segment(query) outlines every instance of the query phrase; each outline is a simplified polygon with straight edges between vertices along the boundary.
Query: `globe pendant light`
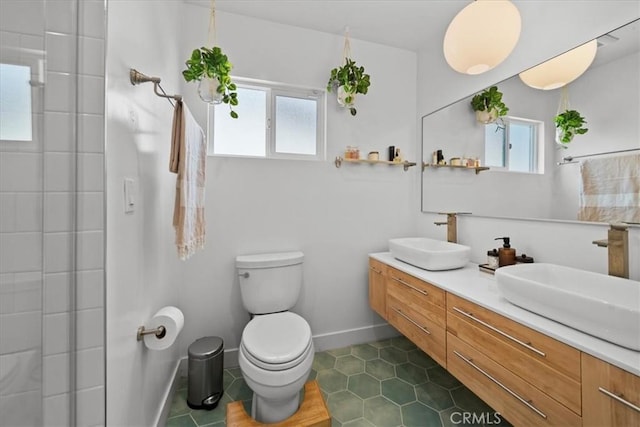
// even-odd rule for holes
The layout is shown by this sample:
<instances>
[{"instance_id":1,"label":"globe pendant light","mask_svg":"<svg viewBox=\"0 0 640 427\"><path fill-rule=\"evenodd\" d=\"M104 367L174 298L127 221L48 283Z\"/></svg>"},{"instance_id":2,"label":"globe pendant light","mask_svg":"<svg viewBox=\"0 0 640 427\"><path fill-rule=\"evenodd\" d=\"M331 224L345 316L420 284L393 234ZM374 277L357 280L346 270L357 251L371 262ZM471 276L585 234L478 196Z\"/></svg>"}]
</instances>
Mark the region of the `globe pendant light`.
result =
<instances>
[{"instance_id":1,"label":"globe pendant light","mask_svg":"<svg viewBox=\"0 0 640 427\"><path fill-rule=\"evenodd\" d=\"M554 58L519 74L522 81L527 85L537 89L550 90L562 87L576 79L586 71L592 63L595 57L597 50L597 39L591 41Z\"/></svg>"},{"instance_id":2,"label":"globe pendant light","mask_svg":"<svg viewBox=\"0 0 640 427\"><path fill-rule=\"evenodd\" d=\"M504 61L513 50L518 41L521 30L521 19L519 11L510 0L476 0L460 11L450 23L445 34L443 48L446 61L453 69L461 73L474 75L488 71Z\"/></svg>"}]
</instances>

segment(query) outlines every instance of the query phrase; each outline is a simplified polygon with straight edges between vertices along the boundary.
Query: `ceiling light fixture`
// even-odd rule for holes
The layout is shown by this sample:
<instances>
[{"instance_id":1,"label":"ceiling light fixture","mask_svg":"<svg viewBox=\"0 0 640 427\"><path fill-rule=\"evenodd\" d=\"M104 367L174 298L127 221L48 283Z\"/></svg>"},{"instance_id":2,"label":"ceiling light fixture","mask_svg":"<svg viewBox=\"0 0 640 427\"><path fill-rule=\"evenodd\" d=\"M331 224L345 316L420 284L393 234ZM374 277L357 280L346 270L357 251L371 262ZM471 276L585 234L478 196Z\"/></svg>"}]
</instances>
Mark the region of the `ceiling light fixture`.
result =
<instances>
[{"instance_id":1,"label":"ceiling light fixture","mask_svg":"<svg viewBox=\"0 0 640 427\"><path fill-rule=\"evenodd\" d=\"M518 41L521 30L521 19L519 11L510 0L476 0L460 11L450 23L445 34L443 48L446 61L453 69L461 73L473 75L485 72L493 68L505 60L513 50Z\"/></svg>"},{"instance_id":2,"label":"ceiling light fixture","mask_svg":"<svg viewBox=\"0 0 640 427\"><path fill-rule=\"evenodd\" d=\"M595 39L519 74L522 81L527 85L533 88L544 90L550 90L562 87L576 79L587 70L594 60L597 50L597 41Z\"/></svg>"}]
</instances>

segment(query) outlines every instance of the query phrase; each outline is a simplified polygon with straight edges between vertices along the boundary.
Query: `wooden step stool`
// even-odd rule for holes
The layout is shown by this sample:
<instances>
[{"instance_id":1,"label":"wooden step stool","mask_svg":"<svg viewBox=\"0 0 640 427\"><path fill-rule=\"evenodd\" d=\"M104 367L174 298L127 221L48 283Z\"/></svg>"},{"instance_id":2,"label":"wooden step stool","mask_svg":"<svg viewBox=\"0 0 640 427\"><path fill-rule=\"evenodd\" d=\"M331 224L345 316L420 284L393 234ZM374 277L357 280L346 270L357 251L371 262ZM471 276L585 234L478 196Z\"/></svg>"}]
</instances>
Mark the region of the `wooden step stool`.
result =
<instances>
[{"instance_id":1,"label":"wooden step stool","mask_svg":"<svg viewBox=\"0 0 640 427\"><path fill-rule=\"evenodd\" d=\"M272 424L266 424L260 423L250 417L245 410L242 401L235 401L227 404L227 408L226 423L227 427L257 427L261 426L280 427L331 427L331 417L320 391L318 384L316 380L312 380L305 384L305 388L304 399L297 412L290 417L278 423Z\"/></svg>"}]
</instances>

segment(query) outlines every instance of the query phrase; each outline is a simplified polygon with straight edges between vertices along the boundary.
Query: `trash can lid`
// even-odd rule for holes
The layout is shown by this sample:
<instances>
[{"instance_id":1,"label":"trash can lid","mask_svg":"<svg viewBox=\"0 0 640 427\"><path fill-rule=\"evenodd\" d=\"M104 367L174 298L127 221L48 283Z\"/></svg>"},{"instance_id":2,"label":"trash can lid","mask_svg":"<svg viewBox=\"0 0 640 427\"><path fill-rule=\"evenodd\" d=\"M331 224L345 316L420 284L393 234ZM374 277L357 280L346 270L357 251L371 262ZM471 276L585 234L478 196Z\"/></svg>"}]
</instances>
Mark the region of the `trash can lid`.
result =
<instances>
[{"instance_id":1,"label":"trash can lid","mask_svg":"<svg viewBox=\"0 0 640 427\"><path fill-rule=\"evenodd\" d=\"M188 354L190 359L207 359L216 355L223 351L223 342L222 338L215 336L210 337L205 337L198 339L191 344L188 349Z\"/></svg>"}]
</instances>

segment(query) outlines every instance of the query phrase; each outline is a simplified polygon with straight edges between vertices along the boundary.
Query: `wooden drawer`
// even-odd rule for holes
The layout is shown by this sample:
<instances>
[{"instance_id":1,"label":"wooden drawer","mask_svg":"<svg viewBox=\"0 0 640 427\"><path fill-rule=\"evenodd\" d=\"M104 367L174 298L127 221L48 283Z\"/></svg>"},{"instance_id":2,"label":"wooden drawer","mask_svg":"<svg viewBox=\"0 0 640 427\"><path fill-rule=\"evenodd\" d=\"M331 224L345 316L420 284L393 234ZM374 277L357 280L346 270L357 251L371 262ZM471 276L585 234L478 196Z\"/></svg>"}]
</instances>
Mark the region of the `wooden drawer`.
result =
<instances>
[{"instance_id":1,"label":"wooden drawer","mask_svg":"<svg viewBox=\"0 0 640 427\"><path fill-rule=\"evenodd\" d=\"M473 347L492 359L500 361L501 365L555 399L579 415L581 414L581 391L580 352L573 348L522 325L454 295L447 294L447 330Z\"/></svg>"},{"instance_id":2,"label":"wooden drawer","mask_svg":"<svg viewBox=\"0 0 640 427\"><path fill-rule=\"evenodd\" d=\"M640 427L640 377L639 377L582 352L582 372L583 414L584 426L603 427L611 426Z\"/></svg>"},{"instance_id":3,"label":"wooden drawer","mask_svg":"<svg viewBox=\"0 0 640 427\"><path fill-rule=\"evenodd\" d=\"M443 324L445 316L444 309L428 303L423 307L419 307L414 304L408 304L403 300L396 298L394 292L387 294L387 308L388 322L395 327L405 336L443 367L446 367L446 330ZM439 314L434 314L430 309L439 310Z\"/></svg>"},{"instance_id":4,"label":"wooden drawer","mask_svg":"<svg viewBox=\"0 0 640 427\"><path fill-rule=\"evenodd\" d=\"M515 426L582 426L582 421L581 417L546 395L486 356L486 355L460 340L455 335L447 333L447 369L470 389Z\"/></svg>"},{"instance_id":5,"label":"wooden drawer","mask_svg":"<svg viewBox=\"0 0 640 427\"><path fill-rule=\"evenodd\" d=\"M436 306L444 308L445 306L445 292L441 289L405 273L392 267L388 267L387 274L387 281L400 285L408 290L417 304L430 303Z\"/></svg>"},{"instance_id":6,"label":"wooden drawer","mask_svg":"<svg viewBox=\"0 0 640 427\"><path fill-rule=\"evenodd\" d=\"M370 257L369 262L369 303L372 309L385 319L386 319L386 287L387 265Z\"/></svg>"}]
</instances>

